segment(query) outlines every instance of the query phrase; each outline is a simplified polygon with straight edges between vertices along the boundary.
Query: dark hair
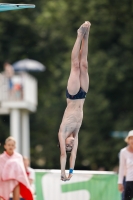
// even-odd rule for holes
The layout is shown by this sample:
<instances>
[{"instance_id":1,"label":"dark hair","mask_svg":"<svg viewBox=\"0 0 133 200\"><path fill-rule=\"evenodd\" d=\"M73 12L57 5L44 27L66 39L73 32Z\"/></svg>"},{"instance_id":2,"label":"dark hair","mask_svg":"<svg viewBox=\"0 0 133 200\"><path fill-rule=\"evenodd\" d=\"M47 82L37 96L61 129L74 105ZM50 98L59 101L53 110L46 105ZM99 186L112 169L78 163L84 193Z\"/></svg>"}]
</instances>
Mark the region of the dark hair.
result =
<instances>
[{"instance_id":1,"label":"dark hair","mask_svg":"<svg viewBox=\"0 0 133 200\"><path fill-rule=\"evenodd\" d=\"M66 153L71 153L72 149L70 150L66 150ZM60 143L58 141L57 147L61 148L60 147Z\"/></svg>"}]
</instances>

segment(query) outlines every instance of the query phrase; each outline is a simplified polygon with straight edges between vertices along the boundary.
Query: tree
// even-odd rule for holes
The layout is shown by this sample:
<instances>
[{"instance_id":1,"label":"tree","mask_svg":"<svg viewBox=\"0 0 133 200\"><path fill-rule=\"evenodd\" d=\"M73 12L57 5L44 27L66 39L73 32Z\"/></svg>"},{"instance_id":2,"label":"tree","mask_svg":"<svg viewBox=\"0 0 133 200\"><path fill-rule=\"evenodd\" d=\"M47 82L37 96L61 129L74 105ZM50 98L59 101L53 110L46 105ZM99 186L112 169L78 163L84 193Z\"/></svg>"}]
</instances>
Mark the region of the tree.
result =
<instances>
[{"instance_id":1,"label":"tree","mask_svg":"<svg viewBox=\"0 0 133 200\"><path fill-rule=\"evenodd\" d=\"M39 101L37 112L31 115L31 159L33 167L42 168L59 168L59 150L56 145L58 141L57 135L64 110L66 105L65 94L66 85L70 70L70 60L71 52L76 36L76 32L81 23L88 20L92 23L89 42L89 54L88 58L89 62L90 88L85 102L83 123L79 135L79 145L76 165L76 169L97 169L101 166L110 171L114 166L118 165L118 154L120 149L125 145L122 139L111 137L110 132L114 130L128 130L132 129L133 112L133 106L132 101L133 95L132 91L133 87L133 81L132 54L133 50L132 43L133 39L132 32L132 20L133 14L131 8L131 1L122 0L121 2L100 0L102 1L84 0L70 1L60 0L56 1L52 0L38 1L39 2L27 0L25 3L36 3L36 9L23 10L1 13L0 28L0 63L2 67L4 60L8 60L12 63L15 61L28 57L39 61L46 65L47 69L44 73L38 74L32 74L38 79L39 89L38 99ZM7 135L8 129L6 127L8 124L8 118L6 118L7 123L3 123L3 117L0 117L0 123L6 135L0 135L1 142Z\"/></svg>"}]
</instances>

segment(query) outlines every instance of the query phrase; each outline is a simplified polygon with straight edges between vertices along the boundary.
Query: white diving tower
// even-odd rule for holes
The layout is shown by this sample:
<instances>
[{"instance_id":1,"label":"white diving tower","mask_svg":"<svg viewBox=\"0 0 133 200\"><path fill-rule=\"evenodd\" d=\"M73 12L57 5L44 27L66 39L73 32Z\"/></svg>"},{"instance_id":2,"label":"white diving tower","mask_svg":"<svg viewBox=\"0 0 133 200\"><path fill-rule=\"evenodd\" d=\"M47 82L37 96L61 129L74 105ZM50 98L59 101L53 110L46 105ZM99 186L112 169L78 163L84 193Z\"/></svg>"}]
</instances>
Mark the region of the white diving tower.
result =
<instances>
[{"instance_id":1,"label":"white diving tower","mask_svg":"<svg viewBox=\"0 0 133 200\"><path fill-rule=\"evenodd\" d=\"M30 112L35 112L37 107L37 80L32 76L27 73L23 72L16 74L15 73L12 77L12 81L13 83L11 85L10 79L6 76L4 72L0 74L0 115L4 115L9 114L10 116L10 135L14 137L16 140L17 145L16 150L24 156L30 158L30 133L29 116Z\"/></svg>"}]
</instances>

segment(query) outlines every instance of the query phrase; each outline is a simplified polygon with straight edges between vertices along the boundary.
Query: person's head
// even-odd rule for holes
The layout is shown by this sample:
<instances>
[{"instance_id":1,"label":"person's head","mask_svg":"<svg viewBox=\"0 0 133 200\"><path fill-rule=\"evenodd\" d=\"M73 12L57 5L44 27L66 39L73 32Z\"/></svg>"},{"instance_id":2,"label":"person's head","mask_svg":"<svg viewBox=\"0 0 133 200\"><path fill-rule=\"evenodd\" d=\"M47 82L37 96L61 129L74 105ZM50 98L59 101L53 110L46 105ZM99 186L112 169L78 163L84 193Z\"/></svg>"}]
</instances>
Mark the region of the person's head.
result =
<instances>
[{"instance_id":1,"label":"person's head","mask_svg":"<svg viewBox=\"0 0 133 200\"><path fill-rule=\"evenodd\" d=\"M11 155L12 155L16 147L16 142L14 138L10 136L11 137L9 137L5 140L5 144L4 147L7 153Z\"/></svg>"},{"instance_id":2,"label":"person's head","mask_svg":"<svg viewBox=\"0 0 133 200\"><path fill-rule=\"evenodd\" d=\"M72 136L68 136L70 137L66 138L65 142L66 148L66 152L71 153L72 150L74 145L74 138Z\"/></svg>"},{"instance_id":3,"label":"person's head","mask_svg":"<svg viewBox=\"0 0 133 200\"><path fill-rule=\"evenodd\" d=\"M128 135L125 139L125 142L127 142L129 146L133 149L133 130L132 130L130 131L129 131Z\"/></svg>"},{"instance_id":4,"label":"person's head","mask_svg":"<svg viewBox=\"0 0 133 200\"><path fill-rule=\"evenodd\" d=\"M25 168L29 167L30 163L29 159L27 157L23 157L23 160Z\"/></svg>"},{"instance_id":5,"label":"person's head","mask_svg":"<svg viewBox=\"0 0 133 200\"><path fill-rule=\"evenodd\" d=\"M72 136L68 136L70 137L66 138L65 142L66 148L66 153L71 153L72 150L74 145L74 138ZM57 145L60 149L60 143L59 143Z\"/></svg>"},{"instance_id":6,"label":"person's head","mask_svg":"<svg viewBox=\"0 0 133 200\"><path fill-rule=\"evenodd\" d=\"M11 64L7 62L5 62L4 65L4 69L6 76L10 78L11 77L14 75L14 70Z\"/></svg>"}]
</instances>

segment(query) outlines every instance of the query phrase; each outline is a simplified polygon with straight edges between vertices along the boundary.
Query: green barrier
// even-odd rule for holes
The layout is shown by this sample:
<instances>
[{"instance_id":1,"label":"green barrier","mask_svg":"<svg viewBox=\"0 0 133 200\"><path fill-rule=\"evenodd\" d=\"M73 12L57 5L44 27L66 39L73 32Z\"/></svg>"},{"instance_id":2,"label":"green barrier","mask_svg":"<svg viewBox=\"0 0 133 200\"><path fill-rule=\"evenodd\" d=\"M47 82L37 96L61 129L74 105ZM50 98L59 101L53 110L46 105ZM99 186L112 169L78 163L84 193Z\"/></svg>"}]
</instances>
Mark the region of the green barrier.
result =
<instances>
[{"instance_id":1,"label":"green barrier","mask_svg":"<svg viewBox=\"0 0 133 200\"><path fill-rule=\"evenodd\" d=\"M60 170L37 170L36 173L36 200L89 200L119 200L121 199L121 195L118 190L117 184L118 176L112 172L106 172L84 171L75 171L73 176L71 180L69 181L64 182L60 180Z\"/></svg>"}]
</instances>

